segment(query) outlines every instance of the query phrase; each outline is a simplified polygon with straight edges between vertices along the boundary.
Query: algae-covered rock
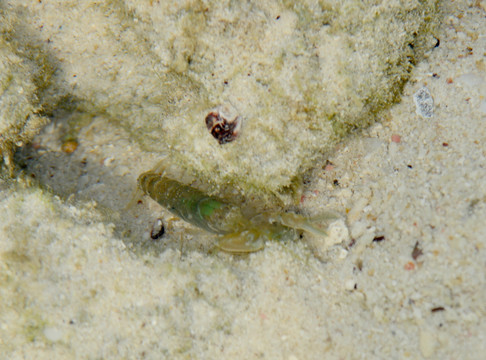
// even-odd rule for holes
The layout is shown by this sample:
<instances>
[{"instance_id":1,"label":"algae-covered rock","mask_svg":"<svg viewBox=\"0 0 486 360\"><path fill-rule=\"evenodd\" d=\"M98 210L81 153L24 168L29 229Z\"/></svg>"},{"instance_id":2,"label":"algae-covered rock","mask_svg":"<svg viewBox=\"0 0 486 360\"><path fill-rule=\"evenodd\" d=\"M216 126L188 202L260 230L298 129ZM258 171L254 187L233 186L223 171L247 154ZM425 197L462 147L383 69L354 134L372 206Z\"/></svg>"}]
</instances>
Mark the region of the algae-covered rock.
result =
<instances>
[{"instance_id":1,"label":"algae-covered rock","mask_svg":"<svg viewBox=\"0 0 486 360\"><path fill-rule=\"evenodd\" d=\"M40 85L46 83L49 76L49 71L47 67L38 64L33 53L25 51L14 41L10 39L14 27L8 13L0 9L0 155L13 176L13 153L15 148L29 142L48 121L46 117L40 115L41 107L38 94Z\"/></svg>"},{"instance_id":2,"label":"algae-covered rock","mask_svg":"<svg viewBox=\"0 0 486 360\"><path fill-rule=\"evenodd\" d=\"M283 196L298 184L301 176L351 130L371 124L381 111L397 100L413 66L434 43L432 33L437 22L438 0L401 2L348 0L344 1L186 1L116 0L103 2L93 1L8 1L11 6L25 7L25 22L31 24L31 33L48 44L47 49L58 61L55 77L59 88L77 101L78 107L91 112L106 114L130 132L134 139L148 151L159 153L169 165L174 165L202 183L212 192L229 192L231 188L243 196L277 196L286 203L290 199ZM222 143L213 137L204 122L208 114L222 108L232 108L242 125L234 141Z\"/></svg>"}]
</instances>

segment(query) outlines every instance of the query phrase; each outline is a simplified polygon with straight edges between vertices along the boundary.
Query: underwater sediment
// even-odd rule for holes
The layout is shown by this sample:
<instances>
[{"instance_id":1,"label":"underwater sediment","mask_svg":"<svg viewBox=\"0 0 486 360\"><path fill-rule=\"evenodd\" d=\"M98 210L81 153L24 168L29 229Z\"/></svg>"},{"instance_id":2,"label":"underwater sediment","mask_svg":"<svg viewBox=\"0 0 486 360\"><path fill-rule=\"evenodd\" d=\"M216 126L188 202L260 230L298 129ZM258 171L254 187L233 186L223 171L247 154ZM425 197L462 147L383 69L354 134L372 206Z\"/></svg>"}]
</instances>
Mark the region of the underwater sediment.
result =
<instances>
[{"instance_id":1,"label":"underwater sediment","mask_svg":"<svg viewBox=\"0 0 486 360\"><path fill-rule=\"evenodd\" d=\"M435 43L434 35L439 9L439 1L388 2L384 1L256 1L252 2L214 1L169 2L115 0L106 2L86 1L7 1L2 7L2 12L21 25L4 32L2 36L25 46L24 56L30 58L41 51L56 71L48 78L57 92L35 99L33 108L58 106L107 116L126 130L146 151L159 153L188 176L195 178L210 192L226 195L236 193L247 198L258 197L288 204L292 201L290 194L299 186L302 174L312 167L348 133L374 122L384 110L399 99L401 90L413 67ZM208 116L220 112L232 114L230 119L216 117L216 125L207 123Z\"/></svg>"}]
</instances>

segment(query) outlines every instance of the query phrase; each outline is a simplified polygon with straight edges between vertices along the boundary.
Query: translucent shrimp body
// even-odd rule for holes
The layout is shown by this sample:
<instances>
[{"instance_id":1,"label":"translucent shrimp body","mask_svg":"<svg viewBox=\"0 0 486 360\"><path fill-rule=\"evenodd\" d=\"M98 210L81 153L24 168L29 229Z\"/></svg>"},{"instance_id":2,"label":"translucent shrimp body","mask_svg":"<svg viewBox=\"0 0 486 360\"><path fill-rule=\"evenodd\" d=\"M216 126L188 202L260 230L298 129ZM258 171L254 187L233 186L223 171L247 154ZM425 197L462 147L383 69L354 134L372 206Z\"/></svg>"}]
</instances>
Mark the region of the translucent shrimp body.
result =
<instances>
[{"instance_id":1,"label":"translucent shrimp body","mask_svg":"<svg viewBox=\"0 0 486 360\"><path fill-rule=\"evenodd\" d=\"M138 180L140 188L146 194L180 218L194 225L213 233L220 234L227 234L239 229L244 224L240 224L244 219L239 208L225 203L222 199L208 196L201 191L188 185L184 185L179 182L153 172L148 172L141 175Z\"/></svg>"},{"instance_id":2,"label":"translucent shrimp body","mask_svg":"<svg viewBox=\"0 0 486 360\"><path fill-rule=\"evenodd\" d=\"M224 251L231 253L247 253L257 251L263 248L266 240L288 240L298 238L304 230L321 235L326 234L313 223L314 221L298 214L292 213L272 214L266 213L258 214L252 217L244 216L240 208L217 197L209 196L200 190L167 177L154 170L142 174L138 179L139 186L142 191L177 216L190 223L207 231L217 234L218 238L218 247Z\"/></svg>"}]
</instances>

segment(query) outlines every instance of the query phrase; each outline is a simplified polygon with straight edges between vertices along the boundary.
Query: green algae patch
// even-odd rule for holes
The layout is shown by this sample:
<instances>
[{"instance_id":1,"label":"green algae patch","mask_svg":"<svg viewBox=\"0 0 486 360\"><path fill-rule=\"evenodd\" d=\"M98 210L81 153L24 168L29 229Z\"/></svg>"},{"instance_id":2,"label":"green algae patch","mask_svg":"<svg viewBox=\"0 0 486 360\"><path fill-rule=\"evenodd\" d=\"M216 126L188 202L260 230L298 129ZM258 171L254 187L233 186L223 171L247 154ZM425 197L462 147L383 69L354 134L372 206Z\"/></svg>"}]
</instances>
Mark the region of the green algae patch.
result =
<instances>
[{"instance_id":1,"label":"green algae patch","mask_svg":"<svg viewBox=\"0 0 486 360\"><path fill-rule=\"evenodd\" d=\"M12 46L4 39L0 37L0 156L2 156L5 164L13 176L13 153L16 147L29 142L48 121L48 118L38 115L41 109L37 97L37 88L32 78L32 73L36 71L35 66L16 54Z\"/></svg>"},{"instance_id":2,"label":"green algae patch","mask_svg":"<svg viewBox=\"0 0 486 360\"><path fill-rule=\"evenodd\" d=\"M0 154L11 176L14 174L13 154L16 148L30 142L49 120L43 114L42 101L50 101L46 91L50 86L50 79L54 70L44 54L43 55L39 45L34 42L19 43L16 38L15 32L21 32L22 22L15 11L9 11L0 5Z\"/></svg>"},{"instance_id":3,"label":"green algae patch","mask_svg":"<svg viewBox=\"0 0 486 360\"><path fill-rule=\"evenodd\" d=\"M26 1L15 2L24 4L28 14L44 27L35 35L46 41L53 57L57 59L56 86L76 102L78 109L108 116L127 131L147 151L158 153L167 160L167 168L174 166L187 177L197 179L208 192L228 197L237 194L247 199L258 198L283 204L291 203L302 175L321 161L346 134L374 122L384 110L397 101L413 67L435 43L433 35L438 22L439 1L388 2L384 1L279 1L275 0L248 2L220 1L191 1L180 3L165 1L118 1L104 3L68 1L36 4ZM208 114L223 107L232 107L241 121L238 133L228 135L233 141L221 144L204 122Z\"/></svg>"}]
</instances>

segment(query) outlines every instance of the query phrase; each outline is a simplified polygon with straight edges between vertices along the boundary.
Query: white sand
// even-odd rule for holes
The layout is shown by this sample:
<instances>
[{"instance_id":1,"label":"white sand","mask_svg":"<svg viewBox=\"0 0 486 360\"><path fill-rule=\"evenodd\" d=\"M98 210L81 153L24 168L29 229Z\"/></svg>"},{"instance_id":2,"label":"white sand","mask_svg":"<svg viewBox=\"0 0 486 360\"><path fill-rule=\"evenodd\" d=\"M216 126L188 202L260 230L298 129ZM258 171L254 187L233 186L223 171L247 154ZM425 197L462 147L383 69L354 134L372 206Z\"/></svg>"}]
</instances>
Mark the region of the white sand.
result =
<instances>
[{"instance_id":1,"label":"white sand","mask_svg":"<svg viewBox=\"0 0 486 360\"><path fill-rule=\"evenodd\" d=\"M209 251L212 238L179 221L168 226L166 237L154 243L148 236L155 218L170 219L170 215L148 199L124 212L137 176L158 161L129 142L124 132L98 118L79 132L79 148L69 156L60 150L68 116L63 114L35 140L35 145L18 154L17 161L26 163L25 173L61 196L62 200L48 192L3 182L0 189L0 355L9 359L104 358L294 359L481 359L486 352L486 253L486 125L485 2L449 2L439 46L414 71L413 79L405 89L402 102L391 109L388 119L339 145L325 170L316 170L302 204L313 213L328 207L347 215L346 219L352 239L330 248L300 241L282 244L271 241L264 250L244 258ZM430 119L417 115L413 95L425 85L434 99L434 114Z\"/></svg>"}]
</instances>

